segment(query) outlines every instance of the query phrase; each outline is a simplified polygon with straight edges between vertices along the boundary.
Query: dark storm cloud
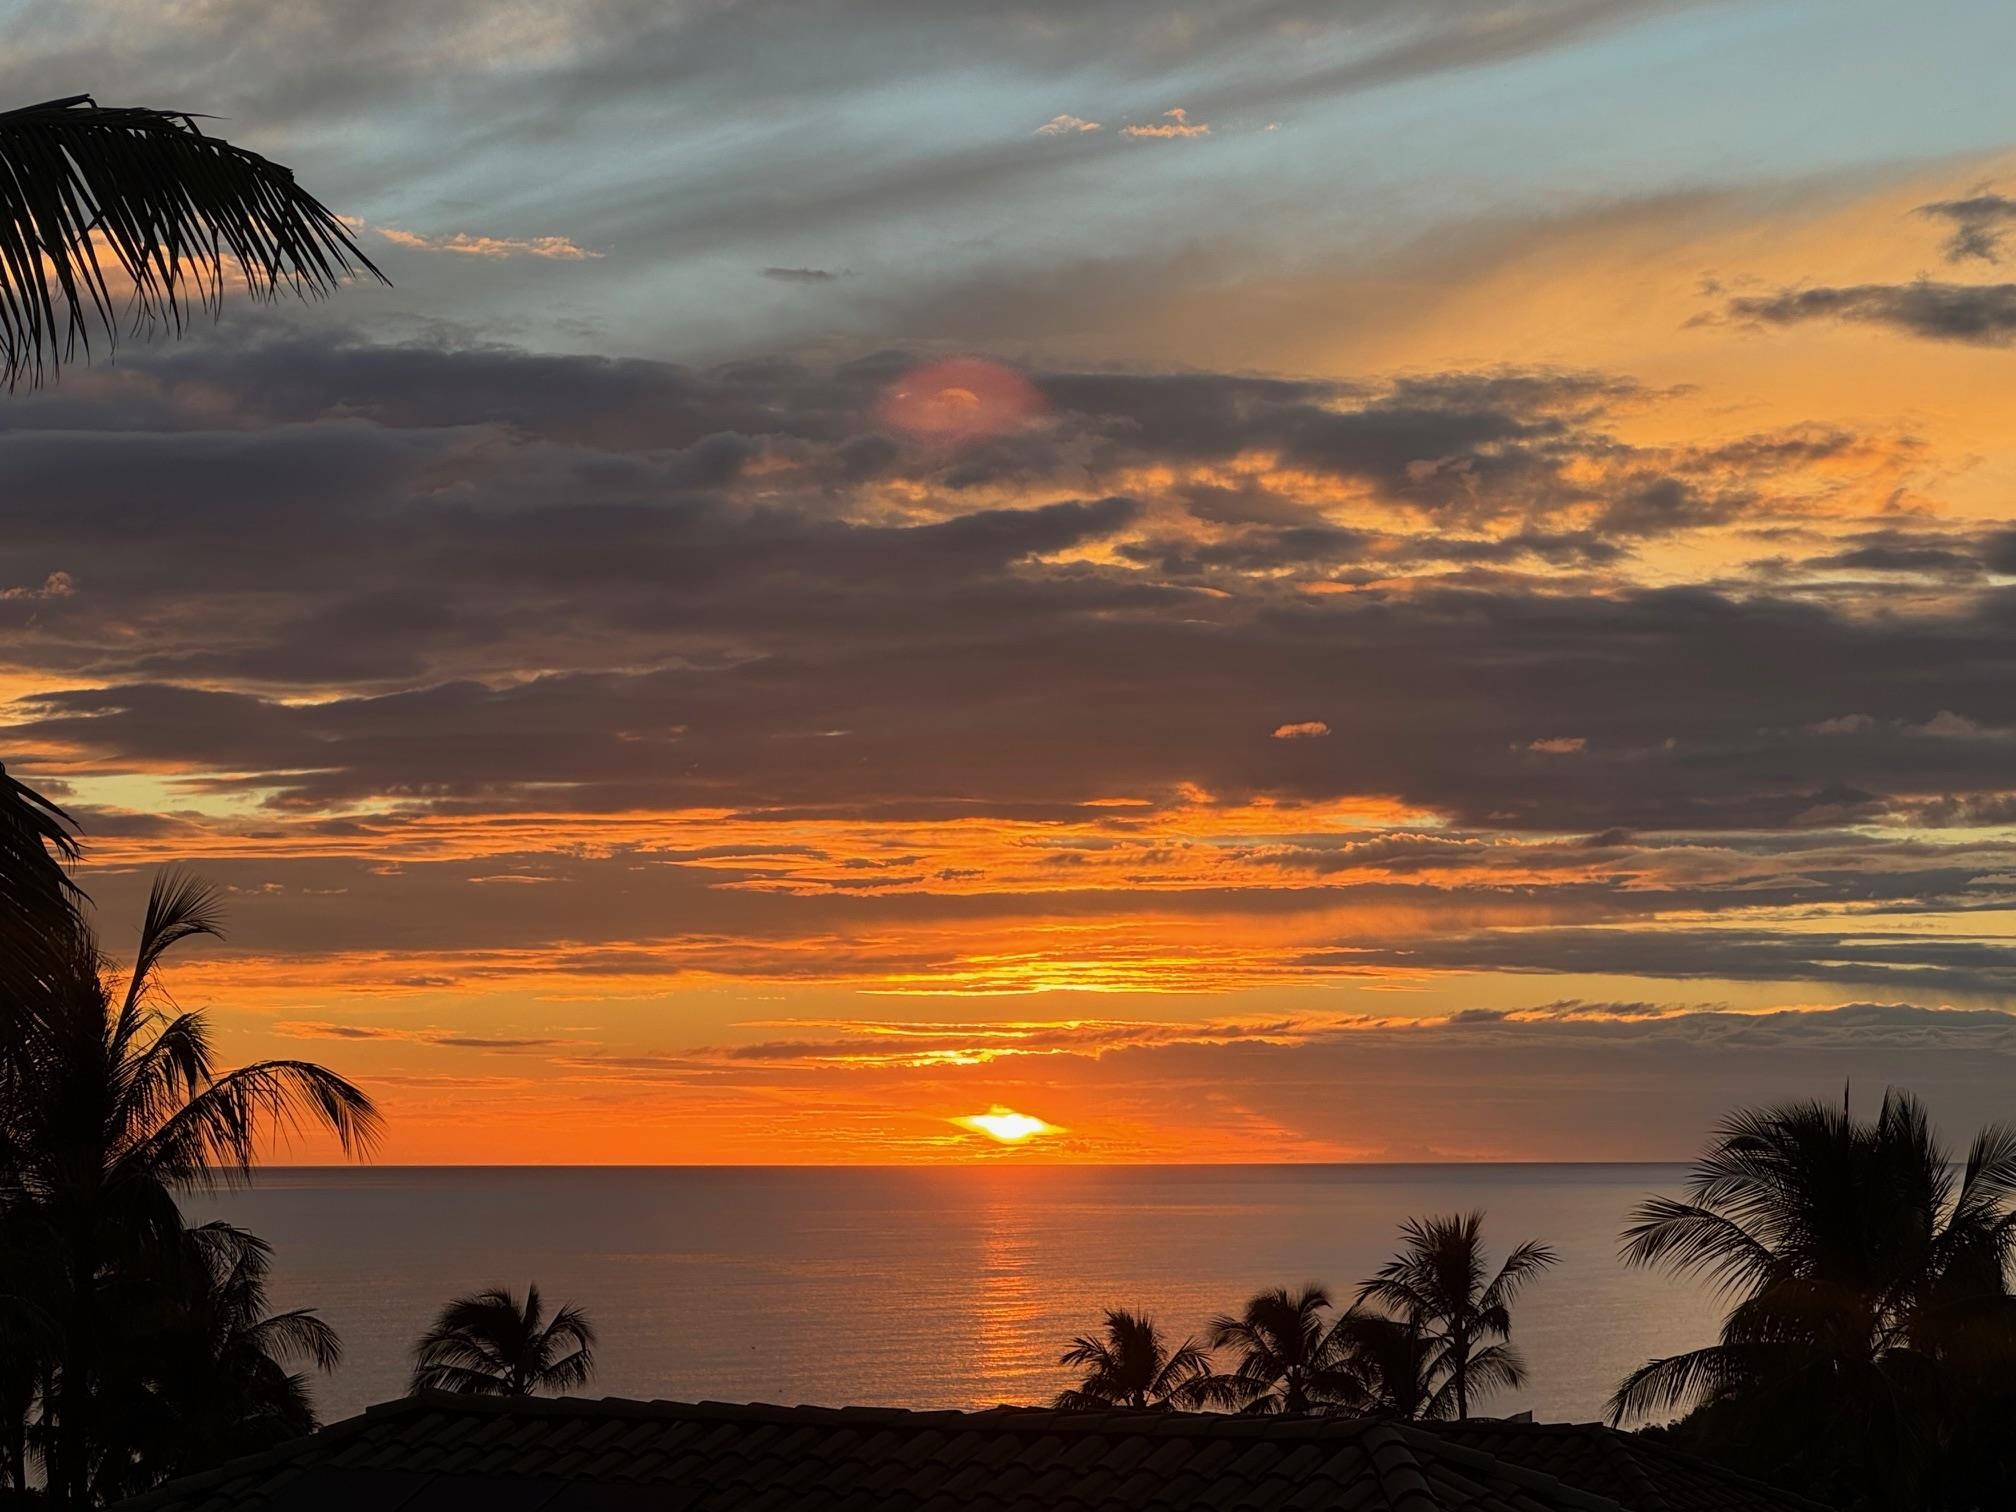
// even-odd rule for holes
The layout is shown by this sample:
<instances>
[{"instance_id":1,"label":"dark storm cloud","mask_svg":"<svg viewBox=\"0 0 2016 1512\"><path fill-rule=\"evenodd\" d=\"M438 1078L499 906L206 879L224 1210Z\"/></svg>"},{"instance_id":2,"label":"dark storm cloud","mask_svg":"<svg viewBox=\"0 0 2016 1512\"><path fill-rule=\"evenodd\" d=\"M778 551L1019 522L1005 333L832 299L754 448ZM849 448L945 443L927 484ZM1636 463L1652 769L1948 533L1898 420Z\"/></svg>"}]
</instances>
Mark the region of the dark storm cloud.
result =
<instances>
[{"instance_id":1,"label":"dark storm cloud","mask_svg":"<svg viewBox=\"0 0 2016 1512\"><path fill-rule=\"evenodd\" d=\"M1767 296L1739 297L1728 302L1729 315L1779 326L1827 320L1839 320L1884 326L1920 338L1992 346L2006 346L2016 337L2016 283L1972 285L1922 280L1908 284L1789 289Z\"/></svg>"},{"instance_id":2,"label":"dark storm cloud","mask_svg":"<svg viewBox=\"0 0 2016 1512\"><path fill-rule=\"evenodd\" d=\"M1935 202L1919 207L1918 213L1947 221L1953 228L1944 249L1947 260L1956 263L1972 259L1992 263L2001 262L2004 237L2016 223L2016 199L1985 191L1957 199Z\"/></svg>"},{"instance_id":3,"label":"dark storm cloud","mask_svg":"<svg viewBox=\"0 0 2016 1512\"><path fill-rule=\"evenodd\" d=\"M828 270L808 267L772 267L764 267L760 272L760 276L778 282L809 284L822 284L836 281L841 275Z\"/></svg>"}]
</instances>

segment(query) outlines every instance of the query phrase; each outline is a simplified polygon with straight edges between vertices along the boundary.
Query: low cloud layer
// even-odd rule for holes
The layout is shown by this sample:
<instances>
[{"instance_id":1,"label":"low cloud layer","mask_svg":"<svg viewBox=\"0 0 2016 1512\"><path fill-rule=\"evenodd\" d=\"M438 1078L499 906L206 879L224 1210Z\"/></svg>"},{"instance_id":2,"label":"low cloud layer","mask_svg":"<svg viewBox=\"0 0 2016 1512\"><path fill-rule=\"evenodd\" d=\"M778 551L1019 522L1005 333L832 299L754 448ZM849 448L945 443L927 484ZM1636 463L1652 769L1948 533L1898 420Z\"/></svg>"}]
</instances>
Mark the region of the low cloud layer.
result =
<instances>
[{"instance_id":1,"label":"low cloud layer","mask_svg":"<svg viewBox=\"0 0 2016 1512\"><path fill-rule=\"evenodd\" d=\"M1825 428L1640 440L1669 398L1617 374L1506 369L1320 382L1225 374L949 368L898 352L828 366L780 359L712 369L279 334L244 345L165 349L0 412L0 462L19 486L10 509L10 761L71 794L108 863L192 857L241 897L243 959L350 962L360 983L513 984L553 979L771 981L901 995L991 996L1061 988L1206 992L1521 975L1898 989L1986 1002L2016 984L1992 920L2012 889L2011 526L1880 519L1917 457L1901 438ZM925 405L982 405L955 429L907 429L886 396L955 373ZM1720 569L1683 583L1664 565L1682 548Z\"/></svg>"}]
</instances>

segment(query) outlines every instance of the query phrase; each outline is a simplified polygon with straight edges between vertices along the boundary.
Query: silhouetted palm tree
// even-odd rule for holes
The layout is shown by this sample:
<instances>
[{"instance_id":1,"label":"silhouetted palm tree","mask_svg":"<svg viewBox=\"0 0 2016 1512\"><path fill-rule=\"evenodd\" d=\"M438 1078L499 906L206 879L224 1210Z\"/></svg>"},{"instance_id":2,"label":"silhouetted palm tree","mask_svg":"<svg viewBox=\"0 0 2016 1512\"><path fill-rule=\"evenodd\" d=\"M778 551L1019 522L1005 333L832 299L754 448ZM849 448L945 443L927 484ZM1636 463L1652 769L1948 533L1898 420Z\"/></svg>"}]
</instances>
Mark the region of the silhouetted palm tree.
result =
<instances>
[{"instance_id":1,"label":"silhouetted palm tree","mask_svg":"<svg viewBox=\"0 0 2016 1512\"><path fill-rule=\"evenodd\" d=\"M86 94L0 113L0 368L10 389L24 376L34 381L88 344L93 323L114 335L123 303L136 327L165 322L179 333L193 312L219 309L227 282L240 282L252 296L270 300L284 288L307 297L327 294L356 272L384 278L357 246L344 222L297 185L289 169L200 130L193 114L145 108L103 108ZM106 276L106 260L118 276L117 287Z\"/></svg>"},{"instance_id":2,"label":"silhouetted palm tree","mask_svg":"<svg viewBox=\"0 0 2016 1512\"><path fill-rule=\"evenodd\" d=\"M1509 1343L1511 1303L1528 1279L1558 1261L1554 1250L1533 1240L1518 1245L1493 1276L1481 1243L1482 1212L1403 1222L1404 1249L1360 1288L1358 1303L1373 1301L1423 1331L1437 1347L1436 1371L1446 1376L1455 1418L1467 1418L1472 1397L1492 1389L1519 1386L1525 1379L1523 1360Z\"/></svg>"},{"instance_id":3,"label":"silhouetted palm tree","mask_svg":"<svg viewBox=\"0 0 2016 1512\"><path fill-rule=\"evenodd\" d=\"M176 1251L184 1233L175 1193L248 1177L266 1135L316 1123L333 1133L346 1152L363 1152L375 1138L379 1118L368 1097L335 1073L308 1062L275 1059L221 1074L214 1068L203 1014L175 1011L159 990L158 973L163 957L181 940L220 932L215 896L208 887L171 872L157 880L151 892L134 967L118 993L91 930L75 922L64 939L60 968L47 986L10 1014L4 1028L11 1083L0 1103L0 1206L13 1233L52 1260L51 1293L40 1301L57 1337L41 1376L45 1458L52 1505L79 1506L88 1498L96 1456L125 1452L99 1435L92 1411L109 1294Z\"/></svg>"},{"instance_id":4,"label":"silhouetted palm tree","mask_svg":"<svg viewBox=\"0 0 2016 1512\"><path fill-rule=\"evenodd\" d=\"M564 1391L583 1385L592 1377L595 1331L580 1309L564 1305L546 1320L537 1284L529 1286L522 1307L507 1288L491 1288L451 1301L416 1346L411 1390L437 1389L466 1394L523 1397L543 1391Z\"/></svg>"},{"instance_id":5,"label":"silhouetted palm tree","mask_svg":"<svg viewBox=\"0 0 2016 1512\"><path fill-rule=\"evenodd\" d=\"M1339 1317L1333 1329L1332 1349L1340 1370L1354 1382L1355 1390L1345 1395L1353 1411L1366 1416L1389 1417L1409 1421L1442 1421L1455 1416L1455 1402L1441 1344L1416 1322L1354 1307Z\"/></svg>"},{"instance_id":6,"label":"silhouetted palm tree","mask_svg":"<svg viewBox=\"0 0 2016 1512\"><path fill-rule=\"evenodd\" d=\"M1324 1316L1332 1304L1326 1289L1310 1283L1296 1293L1277 1287L1254 1295L1238 1316L1220 1316L1211 1322L1211 1347L1238 1351L1232 1372L1215 1374L1197 1386L1199 1399L1254 1414L1304 1414L1331 1404L1353 1405L1360 1398L1359 1384L1340 1355L1340 1343Z\"/></svg>"},{"instance_id":7,"label":"silhouetted palm tree","mask_svg":"<svg viewBox=\"0 0 2016 1512\"><path fill-rule=\"evenodd\" d=\"M341 1344L334 1330L308 1308L269 1314L266 1289L272 1249L251 1233L217 1221L184 1232L180 1254L154 1285L137 1286L124 1299L131 1331L108 1374L125 1374L124 1392L108 1405L137 1430L126 1485L99 1484L103 1495L134 1494L168 1477L187 1474L313 1431L317 1425L306 1377L290 1369L297 1361L327 1372L341 1361Z\"/></svg>"},{"instance_id":8,"label":"silhouetted palm tree","mask_svg":"<svg viewBox=\"0 0 2016 1512\"><path fill-rule=\"evenodd\" d=\"M1978 1134L1958 1179L1920 1104L1907 1094L1886 1093L1874 1122L1857 1122L1849 1109L1810 1102L1740 1113L1725 1123L1692 1171L1686 1199L1650 1198L1638 1207L1622 1253L1626 1261L1708 1278L1734 1299L1717 1344L1648 1363L1625 1380L1610 1403L1611 1419L1702 1404L1710 1437L1726 1429L1775 1468L1790 1468L1815 1490L1866 1506L1941 1506L1935 1482L1983 1446L1960 1443L1978 1429L1971 1406L2001 1392L2016 1365L2016 1302L2007 1293L2007 1272L2016 1247L2016 1130L1996 1124Z\"/></svg>"},{"instance_id":9,"label":"silhouetted palm tree","mask_svg":"<svg viewBox=\"0 0 2016 1512\"><path fill-rule=\"evenodd\" d=\"M1104 1314L1104 1337L1079 1336L1060 1359L1060 1364L1085 1368L1079 1387L1058 1394L1054 1405L1063 1410L1088 1410L1102 1407L1157 1408L1195 1407L1203 1403L1211 1366L1209 1355L1190 1338L1171 1351L1148 1316L1111 1308Z\"/></svg>"}]
</instances>

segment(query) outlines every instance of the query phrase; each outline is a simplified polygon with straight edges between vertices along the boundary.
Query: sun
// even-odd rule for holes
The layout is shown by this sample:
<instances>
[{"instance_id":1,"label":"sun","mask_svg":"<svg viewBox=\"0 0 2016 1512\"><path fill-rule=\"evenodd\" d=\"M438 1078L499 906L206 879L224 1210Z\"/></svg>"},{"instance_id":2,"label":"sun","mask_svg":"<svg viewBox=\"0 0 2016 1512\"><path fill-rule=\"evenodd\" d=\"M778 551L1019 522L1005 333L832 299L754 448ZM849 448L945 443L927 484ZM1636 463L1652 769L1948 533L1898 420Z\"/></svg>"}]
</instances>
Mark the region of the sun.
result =
<instances>
[{"instance_id":1,"label":"sun","mask_svg":"<svg viewBox=\"0 0 2016 1512\"><path fill-rule=\"evenodd\" d=\"M1026 379L1008 367L982 358L962 357L931 362L909 372L883 392L878 414L884 424L923 438L958 443L1016 431L1044 410L1042 394Z\"/></svg>"},{"instance_id":2,"label":"sun","mask_svg":"<svg viewBox=\"0 0 2016 1512\"><path fill-rule=\"evenodd\" d=\"M996 1104L985 1113L957 1117L950 1120L953 1124L986 1135L1003 1144L1020 1144L1040 1135L1062 1132L1059 1128L1039 1118Z\"/></svg>"}]
</instances>

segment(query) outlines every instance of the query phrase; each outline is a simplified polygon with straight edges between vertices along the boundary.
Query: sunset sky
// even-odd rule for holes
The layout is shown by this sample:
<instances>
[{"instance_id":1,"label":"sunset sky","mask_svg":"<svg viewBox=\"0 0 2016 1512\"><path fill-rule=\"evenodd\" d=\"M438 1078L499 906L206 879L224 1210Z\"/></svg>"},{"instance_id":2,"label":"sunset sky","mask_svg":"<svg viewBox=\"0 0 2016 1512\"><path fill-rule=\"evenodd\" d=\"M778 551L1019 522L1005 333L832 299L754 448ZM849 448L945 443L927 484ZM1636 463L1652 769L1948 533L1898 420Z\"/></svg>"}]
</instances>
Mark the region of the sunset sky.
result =
<instances>
[{"instance_id":1,"label":"sunset sky","mask_svg":"<svg viewBox=\"0 0 2016 1512\"><path fill-rule=\"evenodd\" d=\"M0 103L71 94L208 112L343 213L396 287L224 318L0 401L0 758L73 808L107 947L128 950L149 876L182 861L228 890L230 936L174 963L177 1001L214 1010L222 1056L321 1059L382 1100L393 1162L1684 1158L1733 1103L1909 1085L1953 1131L2009 1112L2016 1048L2016 218L2015 5L1861 0L1437 0L748 4L1 2Z\"/></svg>"}]
</instances>

